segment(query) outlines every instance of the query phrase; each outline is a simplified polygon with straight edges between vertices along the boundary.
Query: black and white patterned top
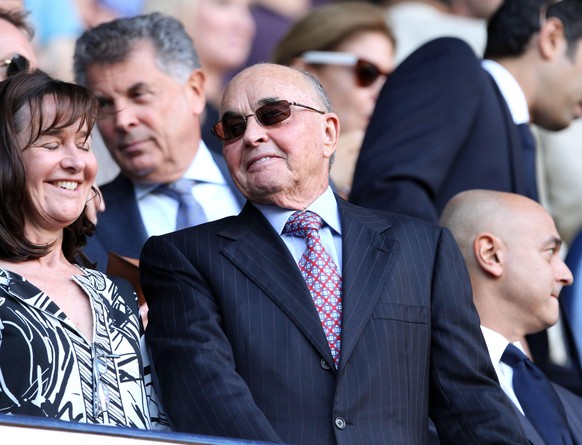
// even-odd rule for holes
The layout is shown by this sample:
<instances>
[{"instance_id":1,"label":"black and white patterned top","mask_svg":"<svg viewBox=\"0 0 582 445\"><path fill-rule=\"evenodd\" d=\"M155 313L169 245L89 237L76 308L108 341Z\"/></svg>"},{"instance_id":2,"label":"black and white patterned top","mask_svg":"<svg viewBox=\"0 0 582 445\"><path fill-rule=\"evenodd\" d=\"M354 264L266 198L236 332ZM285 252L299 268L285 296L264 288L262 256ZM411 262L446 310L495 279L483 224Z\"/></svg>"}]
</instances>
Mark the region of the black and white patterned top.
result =
<instances>
[{"instance_id":1,"label":"black and white patterned top","mask_svg":"<svg viewBox=\"0 0 582 445\"><path fill-rule=\"evenodd\" d=\"M50 297L20 275L0 268L0 413L34 415L69 421L115 425L148 429L164 424L151 381L149 361L143 340L135 294L121 295L118 287L104 273L80 267L80 274L72 277L90 299L94 322L93 343L89 342Z\"/></svg>"}]
</instances>

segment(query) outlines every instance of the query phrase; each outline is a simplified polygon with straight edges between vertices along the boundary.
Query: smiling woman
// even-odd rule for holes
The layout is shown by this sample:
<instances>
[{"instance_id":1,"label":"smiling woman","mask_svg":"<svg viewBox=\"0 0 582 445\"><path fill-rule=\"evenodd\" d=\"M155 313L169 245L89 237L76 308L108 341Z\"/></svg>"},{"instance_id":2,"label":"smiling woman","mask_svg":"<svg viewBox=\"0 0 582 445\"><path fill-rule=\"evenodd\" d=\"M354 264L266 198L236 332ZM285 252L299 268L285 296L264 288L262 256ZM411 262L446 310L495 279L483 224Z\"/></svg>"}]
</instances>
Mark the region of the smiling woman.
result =
<instances>
[{"instance_id":1,"label":"smiling woman","mask_svg":"<svg viewBox=\"0 0 582 445\"><path fill-rule=\"evenodd\" d=\"M147 356L142 349L140 338L142 332L135 293L127 282L111 280L103 274L90 269L81 252L86 237L94 231L94 225L86 214L87 203L97 196L93 183L97 172L97 162L90 148L90 135L97 111L96 100L90 91L81 86L56 80L41 71L15 74L0 84L0 149L3 159L0 170L0 272L0 413L34 415L72 421L150 428L159 421L156 399L150 384Z\"/></svg>"}]
</instances>

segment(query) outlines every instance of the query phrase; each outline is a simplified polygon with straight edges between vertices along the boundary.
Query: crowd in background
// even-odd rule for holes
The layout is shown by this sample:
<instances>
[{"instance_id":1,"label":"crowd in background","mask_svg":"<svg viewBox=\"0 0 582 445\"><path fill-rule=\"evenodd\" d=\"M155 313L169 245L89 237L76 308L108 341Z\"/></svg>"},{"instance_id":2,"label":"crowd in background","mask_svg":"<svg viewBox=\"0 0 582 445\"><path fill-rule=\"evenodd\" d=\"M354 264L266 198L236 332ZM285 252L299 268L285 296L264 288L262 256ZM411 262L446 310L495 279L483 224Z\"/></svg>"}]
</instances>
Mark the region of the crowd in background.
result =
<instances>
[{"instance_id":1,"label":"crowd in background","mask_svg":"<svg viewBox=\"0 0 582 445\"><path fill-rule=\"evenodd\" d=\"M249 200L273 223L260 205L281 203L256 195L238 169L234 145L258 124L268 130L301 110L316 114L337 113L337 150L329 160L330 188L348 203L410 216L450 228L468 267L486 344L501 386L524 418L535 418L510 382L516 368L493 353L502 334L538 365L554 385L567 388L562 421L567 418L572 432L540 433L534 419L533 443L578 443L582 416L572 415L582 396L582 343L582 319L573 315L577 258L567 256L582 227L582 153L579 146L582 109L582 5L578 0L399 0L50 0L0 0L2 10L23 9L31 29L23 31L33 46L26 63L65 83L71 90L56 103L58 132L91 131L95 165L88 159L86 180L99 188L87 188L87 214L76 215L77 206L51 233L67 233L68 224L86 224L75 246L88 237L87 248L68 251L62 266L69 274L80 257L95 276L85 292L106 294L107 305L122 306L130 320L125 347L147 371L145 381L130 388L130 396L118 388L120 401L132 396L141 401L127 419L110 422L143 428L177 426L188 432L190 416L175 420L185 394L160 395L162 401L173 403L168 422L150 378L149 357L143 358L143 329L133 325L139 310L144 328L151 322L143 295L136 309L124 286L109 280L111 251L137 264L146 239L156 236L144 258L148 276L143 280L155 306L150 345L159 361L167 360L176 345L161 346L169 333L160 321L176 303L151 297L166 287L181 295L183 290L173 275L190 283L204 295L217 294L216 301L200 307L226 366L244 358L250 345L227 343L229 325L239 315L230 313L225 290L200 278L203 274L239 276L228 268L191 272L182 260L217 262L208 233L196 232L196 239L208 246L199 252L179 251L180 238L158 238L183 228L240 214L253 221ZM508 275L518 260L501 261L511 251L505 217L514 234L521 229L532 238L539 227L552 242L547 260L553 269L552 314L545 319L540 308L529 307L515 288L533 280L536 273ZM263 62L298 68L326 91L323 109L288 97L256 107L240 117L232 111L254 93L244 89L283 88L283 78L298 95L303 91L293 73L255 64ZM202 433L274 440L310 436L287 431L284 420L273 429L265 419L231 430L226 425L211 429L213 418L203 413L209 400L196 400ZM130 134L139 126L147 129L134 135L154 138L161 151L142 164L125 148L142 143ZM79 84L95 92L101 113L98 118L88 102L69 116L63 109L76 106L73 85ZM352 265L325 216L323 243L336 243L331 256L335 263ZM39 92L37 134L26 135L32 145L55 129L43 127L43 115L54 113ZM264 390L241 361L237 366L260 403L271 407ZM0 267L21 273L24 284L29 270L18 255L4 252ZM386 313L374 317L416 322L432 314L397 313L386 305ZM141 92L133 82L142 70L161 90ZM448 424L429 406L441 440L469 433L441 431ZM82 334L70 347L82 369L84 349ZM178 196L180 180L187 180L189 205ZM346 427L344 417L334 417L336 439ZM399 277L412 282L409 272L422 270L411 258L409 269ZM242 414L256 420L257 414L226 408L222 415ZM567 305L555 301L562 287L569 290ZM163 370L163 386L171 388L176 377ZM240 235L222 226L218 236L235 239ZM413 224L400 236L418 236L422 230ZM448 241L445 233L444 246L424 245L437 257ZM133 18L137 21L108 27L112 21ZM521 313L512 319L494 306ZM461 193L473 189L498 190L500 195L483 192ZM78 415L76 419L99 423L98 417ZM430 445L439 443L431 422ZM245 299L230 301L245 312ZM278 418L284 410L273 406L271 415ZM177 29L165 16L177 19L183 28ZM151 259L166 256L173 266ZM442 295L433 288L437 309ZM503 41L511 28L514 40ZM265 75L265 85L252 76ZM196 205L197 216L185 207ZM453 264L448 273L459 273Z\"/></svg>"}]
</instances>

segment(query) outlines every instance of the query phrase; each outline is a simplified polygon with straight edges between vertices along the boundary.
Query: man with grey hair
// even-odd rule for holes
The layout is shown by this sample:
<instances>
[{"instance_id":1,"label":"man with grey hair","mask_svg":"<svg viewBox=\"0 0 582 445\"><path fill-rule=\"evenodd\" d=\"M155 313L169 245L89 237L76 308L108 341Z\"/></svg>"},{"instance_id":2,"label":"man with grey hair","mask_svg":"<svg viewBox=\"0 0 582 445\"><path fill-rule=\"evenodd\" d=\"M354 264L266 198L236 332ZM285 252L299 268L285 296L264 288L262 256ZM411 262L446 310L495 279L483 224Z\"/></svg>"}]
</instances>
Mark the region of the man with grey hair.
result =
<instances>
[{"instance_id":1,"label":"man with grey hair","mask_svg":"<svg viewBox=\"0 0 582 445\"><path fill-rule=\"evenodd\" d=\"M204 78L192 40L177 19L157 13L115 20L85 31L77 40L74 59L75 81L92 89L99 101L101 117L98 121L98 128L109 151L122 171L112 182L101 186L107 210L99 216L96 233L88 242L86 253L97 265L99 270L106 270L109 251L131 258L138 258L143 244L148 237L238 213L244 200L234 186L221 156L210 152L201 139L200 121L205 105L203 88Z\"/></svg>"}]
</instances>

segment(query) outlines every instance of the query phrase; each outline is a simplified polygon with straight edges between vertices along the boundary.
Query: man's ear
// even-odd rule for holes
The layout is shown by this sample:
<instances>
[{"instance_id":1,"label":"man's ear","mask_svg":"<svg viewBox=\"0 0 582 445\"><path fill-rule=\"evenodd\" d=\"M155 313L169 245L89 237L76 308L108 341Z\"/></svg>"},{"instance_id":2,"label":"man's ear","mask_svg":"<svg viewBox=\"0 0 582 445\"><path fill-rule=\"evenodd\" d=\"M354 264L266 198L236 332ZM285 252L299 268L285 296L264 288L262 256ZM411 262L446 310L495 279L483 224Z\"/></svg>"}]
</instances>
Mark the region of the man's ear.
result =
<instances>
[{"instance_id":1,"label":"man's ear","mask_svg":"<svg viewBox=\"0 0 582 445\"><path fill-rule=\"evenodd\" d=\"M204 90L205 76L201 69L195 69L190 74L186 82L188 99L192 107L192 112L197 115L200 115L205 111L206 99Z\"/></svg>"},{"instance_id":2,"label":"man's ear","mask_svg":"<svg viewBox=\"0 0 582 445\"><path fill-rule=\"evenodd\" d=\"M325 122L324 149L324 156L327 158L331 157L336 150L338 142L340 131L340 126L339 117L334 113L328 112L325 116Z\"/></svg>"},{"instance_id":3,"label":"man's ear","mask_svg":"<svg viewBox=\"0 0 582 445\"><path fill-rule=\"evenodd\" d=\"M473 245L473 249L476 262L483 271L495 277L499 277L503 274L504 256L503 246L499 239L493 235L486 233L481 233L475 239Z\"/></svg>"},{"instance_id":4,"label":"man's ear","mask_svg":"<svg viewBox=\"0 0 582 445\"><path fill-rule=\"evenodd\" d=\"M539 38L538 43L541 56L546 60L551 60L564 53L567 49L567 40L566 42L564 27L562 21L555 17L548 17L545 21L539 33Z\"/></svg>"}]
</instances>

